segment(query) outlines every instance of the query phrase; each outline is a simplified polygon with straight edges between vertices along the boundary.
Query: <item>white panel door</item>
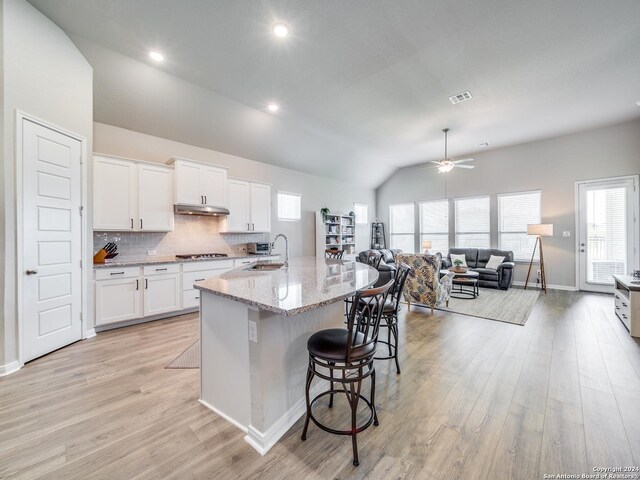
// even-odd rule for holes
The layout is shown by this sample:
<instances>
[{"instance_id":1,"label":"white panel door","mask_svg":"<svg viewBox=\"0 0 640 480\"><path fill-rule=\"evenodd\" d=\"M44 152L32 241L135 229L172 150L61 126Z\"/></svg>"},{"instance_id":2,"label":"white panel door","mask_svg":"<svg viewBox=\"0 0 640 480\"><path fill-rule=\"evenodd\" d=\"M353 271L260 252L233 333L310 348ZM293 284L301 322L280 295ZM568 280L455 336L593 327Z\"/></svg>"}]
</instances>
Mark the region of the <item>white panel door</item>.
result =
<instances>
[{"instance_id":1,"label":"white panel door","mask_svg":"<svg viewBox=\"0 0 640 480\"><path fill-rule=\"evenodd\" d=\"M613 293L613 274L629 274L637 265L637 226L636 222L638 206L637 193L635 184L636 178L627 177L622 179L582 182L578 184L578 220L579 284L580 290L608 293Z\"/></svg>"},{"instance_id":2,"label":"white panel door","mask_svg":"<svg viewBox=\"0 0 640 480\"><path fill-rule=\"evenodd\" d=\"M200 205L204 204L204 196L202 187L203 183L203 170L201 165L191 163L182 161L175 161L175 203L181 204Z\"/></svg>"},{"instance_id":3,"label":"white panel door","mask_svg":"<svg viewBox=\"0 0 640 480\"><path fill-rule=\"evenodd\" d=\"M99 231L124 231L136 229L135 223L137 219L137 165L133 162L105 157L95 156L94 159L93 228Z\"/></svg>"},{"instance_id":4,"label":"white panel door","mask_svg":"<svg viewBox=\"0 0 640 480\"><path fill-rule=\"evenodd\" d=\"M95 281L96 325L103 325L135 319L142 317L142 291L140 278L122 278L122 279Z\"/></svg>"},{"instance_id":5,"label":"white panel door","mask_svg":"<svg viewBox=\"0 0 640 480\"><path fill-rule=\"evenodd\" d=\"M68 136L23 118L22 156L23 174L23 256L22 263L25 269L22 278L23 303L22 333L21 344L23 349L22 360L27 362L82 338L82 270L80 265L82 248L81 203L81 142Z\"/></svg>"},{"instance_id":6,"label":"white panel door","mask_svg":"<svg viewBox=\"0 0 640 480\"><path fill-rule=\"evenodd\" d=\"M250 200L251 222L251 231L260 232L271 232L271 189L269 185L254 183L250 183Z\"/></svg>"},{"instance_id":7,"label":"white panel door","mask_svg":"<svg viewBox=\"0 0 640 480\"><path fill-rule=\"evenodd\" d=\"M215 167L204 166L202 178L203 180L203 190L202 192L205 198L205 204L211 206L226 206L227 204L226 188L227 180L227 173L226 169Z\"/></svg>"},{"instance_id":8,"label":"white panel door","mask_svg":"<svg viewBox=\"0 0 640 480\"><path fill-rule=\"evenodd\" d=\"M140 164L138 172L138 206L138 216L139 216L137 228L143 231L150 231L161 232L172 231L174 227L173 196L173 171L163 167L158 167L151 165Z\"/></svg>"},{"instance_id":9,"label":"white panel door","mask_svg":"<svg viewBox=\"0 0 640 480\"><path fill-rule=\"evenodd\" d=\"M182 286L180 273L175 274L159 275L152 275L144 278L145 285L144 296L144 317L174 311L181 310L182 292Z\"/></svg>"},{"instance_id":10,"label":"white panel door","mask_svg":"<svg viewBox=\"0 0 640 480\"><path fill-rule=\"evenodd\" d=\"M231 179L227 181L228 193L228 208L230 212L226 220L227 224L226 231L231 232L246 232L250 230L250 189L249 182L235 179Z\"/></svg>"}]
</instances>

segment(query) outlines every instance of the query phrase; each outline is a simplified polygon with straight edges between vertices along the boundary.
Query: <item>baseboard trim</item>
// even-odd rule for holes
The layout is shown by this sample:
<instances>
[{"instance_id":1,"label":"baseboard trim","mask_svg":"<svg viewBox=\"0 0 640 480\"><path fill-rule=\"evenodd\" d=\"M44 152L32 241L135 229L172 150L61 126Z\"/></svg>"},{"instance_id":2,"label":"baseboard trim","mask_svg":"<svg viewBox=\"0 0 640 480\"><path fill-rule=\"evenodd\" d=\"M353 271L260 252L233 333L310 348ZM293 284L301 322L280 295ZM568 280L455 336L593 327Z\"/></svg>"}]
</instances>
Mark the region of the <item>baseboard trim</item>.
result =
<instances>
[{"instance_id":1,"label":"baseboard trim","mask_svg":"<svg viewBox=\"0 0 640 480\"><path fill-rule=\"evenodd\" d=\"M104 325L97 325L94 329L97 333L104 331L136 325L153 321L165 319L180 316L198 311L200 307L196 307L187 309L150 316L137 319L130 320Z\"/></svg>"},{"instance_id":2,"label":"baseboard trim","mask_svg":"<svg viewBox=\"0 0 640 480\"><path fill-rule=\"evenodd\" d=\"M574 291L579 291L575 286L563 285L547 284L547 289L550 290ZM519 281L513 281L511 285L517 286L524 287L525 282ZM533 285L529 286L532 290L537 290L541 291L541 288L536 287L534 283Z\"/></svg>"},{"instance_id":3,"label":"baseboard trim","mask_svg":"<svg viewBox=\"0 0 640 480\"><path fill-rule=\"evenodd\" d=\"M238 428L246 434L247 432L247 427L242 425L238 422L223 412L209 404L209 403L199 398L199 403L223 418Z\"/></svg>"},{"instance_id":4,"label":"baseboard trim","mask_svg":"<svg viewBox=\"0 0 640 480\"><path fill-rule=\"evenodd\" d=\"M84 339L87 339L92 338L96 336L96 332L95 328L91 328L85 332Z\"/></svg>"},{"instance_id":5,"label":"baseboard trim","mask_svg":"<svg viewBox=\"0 0 640 480\"><path fill-rule=\"evenodd\" d=\"M277 420L275 424L268 428L266 432L262 432L250 425L244 440L263 456L272 448L275 444L306 412L306 403L305 398L301 398L296 404ZM311 389L310 394L312 398L321 393L327 387L322 382Z\"/></svg>"},{"instance_id":6,"label":"baseboard trim","mask_svg":"<svg viewBox=\"0 0 640 480\"><path fill-rule=\"evenodd\" d=\"M4 365L0 365L0 377L8 375L20 370L21 366L19 362L18 361L14 361L12 362Z\"/></svg>"}]
</instances>

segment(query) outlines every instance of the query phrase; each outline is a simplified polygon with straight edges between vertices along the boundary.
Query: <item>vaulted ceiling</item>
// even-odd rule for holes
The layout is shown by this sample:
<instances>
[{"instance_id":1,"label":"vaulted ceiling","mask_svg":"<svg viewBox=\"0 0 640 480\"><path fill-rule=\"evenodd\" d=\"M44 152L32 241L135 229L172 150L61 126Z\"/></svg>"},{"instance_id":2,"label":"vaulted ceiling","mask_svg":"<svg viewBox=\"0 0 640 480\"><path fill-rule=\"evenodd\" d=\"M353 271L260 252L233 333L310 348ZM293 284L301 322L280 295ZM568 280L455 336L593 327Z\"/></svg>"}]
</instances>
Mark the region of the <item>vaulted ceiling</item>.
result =
<instances>
[{"instance_id":1,"label":"vaulted ceiling","mask_svg":"<svg viewBox=\"0 0 640 480\"><path fill-rule=\"evenodd\" d=\"M640 3L636 0L541 0L532 2L499 0L180 0L29 0L68 33L95 68L95 120L310 173L376 187L397 168L442 157L442 128L450 127L450 157L478 152L480 143L489 142L492 148L522 143L640 117L640 27ZM288 38L276 38L270 30L278 20L292 28ZM447 97L467 89L474 98L454 106ZM149 49L161 50L167 60L157 65L147 57ZM268 112L265 107L272 100L282 107L275 115Z\"/></svg>"}]
</instances>

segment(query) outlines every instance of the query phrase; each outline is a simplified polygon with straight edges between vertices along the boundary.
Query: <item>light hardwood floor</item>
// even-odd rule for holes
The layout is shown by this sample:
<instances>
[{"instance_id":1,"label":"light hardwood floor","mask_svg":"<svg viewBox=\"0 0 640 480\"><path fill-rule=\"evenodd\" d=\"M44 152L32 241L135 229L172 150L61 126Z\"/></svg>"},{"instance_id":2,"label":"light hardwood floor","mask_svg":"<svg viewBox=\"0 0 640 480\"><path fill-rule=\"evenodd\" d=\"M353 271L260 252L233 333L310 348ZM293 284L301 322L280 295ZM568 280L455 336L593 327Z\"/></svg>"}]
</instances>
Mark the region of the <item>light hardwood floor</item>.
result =
<instances>
[{"instance_id":1,"label":"light hardwood floor","mask_svg":"<svg viewBox=\"0 0 640 480\"><path fill-rule=\"evenodd\" d=\"M245 443L241 432L197 403L199 370L167 370L163 367L198 338L197 318L192 315L103 333L32 362L19 372L0 379L0 478L89 479L139 479L350 478L539 479L545 474L592 473L592 467L631 467L640 464L640 348L613 314L613 299L609 296L551 291L539 299L525 327L436 311L432 317L426 309L414 308L400 319L402 375L396 375L392 362L378 362L377 402L380 425L359 435L360 467L352 467L350 438L330 435L311 425L306 443L300 440L302 420L263 458ZM341 419L341 403L325 415Z\"/></svg>"}]
</instances>

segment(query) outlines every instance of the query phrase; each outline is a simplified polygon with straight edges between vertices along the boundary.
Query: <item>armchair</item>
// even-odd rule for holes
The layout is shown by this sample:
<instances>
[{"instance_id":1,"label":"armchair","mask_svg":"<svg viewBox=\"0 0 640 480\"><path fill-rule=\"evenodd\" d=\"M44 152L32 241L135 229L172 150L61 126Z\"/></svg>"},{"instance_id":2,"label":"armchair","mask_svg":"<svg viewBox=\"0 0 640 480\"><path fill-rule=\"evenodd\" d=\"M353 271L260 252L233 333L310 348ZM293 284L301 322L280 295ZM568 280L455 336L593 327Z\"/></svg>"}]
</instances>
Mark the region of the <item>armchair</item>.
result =
<instances>
[{"instance_id":1,"label":"armchair","mask_svg":"<svg viewBox=\"0 0 640 480\"><path fill-rule=\"evenodd\" d=\"M405 254L399 253L396 259L398 263L406 263L411 269L405 284L404 296L410 310L411 302L418 304L430 306L432 315L436 306L444 301L448 307L454 273L450 272L440 278L440 269L442 261L440 253L434 255L412 254Z\"/></svg>"}]
</instances>

